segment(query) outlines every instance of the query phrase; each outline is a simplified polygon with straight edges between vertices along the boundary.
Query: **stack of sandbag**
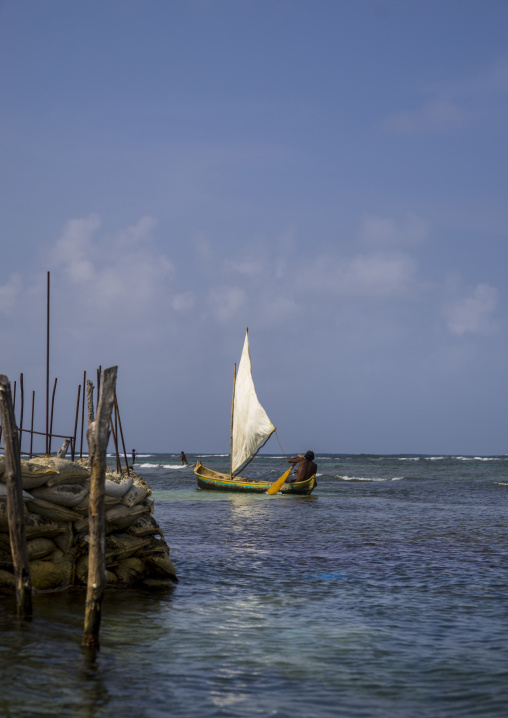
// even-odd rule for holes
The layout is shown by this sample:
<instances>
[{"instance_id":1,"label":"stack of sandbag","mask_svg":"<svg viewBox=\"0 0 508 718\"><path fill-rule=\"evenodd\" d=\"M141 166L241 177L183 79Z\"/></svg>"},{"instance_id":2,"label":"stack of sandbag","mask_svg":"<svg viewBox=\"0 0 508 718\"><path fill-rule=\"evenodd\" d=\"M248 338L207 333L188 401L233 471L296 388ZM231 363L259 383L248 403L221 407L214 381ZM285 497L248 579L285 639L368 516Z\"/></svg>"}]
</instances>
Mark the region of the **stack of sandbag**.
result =
<instances>
[{"instance_id":1,"label":"stack of sandbag","mask_svg":"<svg viewBox=\"0 0 508 718\"><path fill-rule=\"evenodd\" d=\"M75 462L51 456L33 458L21 463L25 527L33 588L37 590L54 590L76 585L86 585L88 570L90 469L86 458ZM170 550L153 515L153 502L149 485L130 469L129 474L124 470L120 473L107 468L105 485L106 539L106 573L108 586L129 587L139 585L152 587L171 585L177 581L175 569L169 557ZM4 482L5 457L0 454L0 589L14 589L15 585L8 529L6 501L6 486Z\"/></svg>"}]
</instances>

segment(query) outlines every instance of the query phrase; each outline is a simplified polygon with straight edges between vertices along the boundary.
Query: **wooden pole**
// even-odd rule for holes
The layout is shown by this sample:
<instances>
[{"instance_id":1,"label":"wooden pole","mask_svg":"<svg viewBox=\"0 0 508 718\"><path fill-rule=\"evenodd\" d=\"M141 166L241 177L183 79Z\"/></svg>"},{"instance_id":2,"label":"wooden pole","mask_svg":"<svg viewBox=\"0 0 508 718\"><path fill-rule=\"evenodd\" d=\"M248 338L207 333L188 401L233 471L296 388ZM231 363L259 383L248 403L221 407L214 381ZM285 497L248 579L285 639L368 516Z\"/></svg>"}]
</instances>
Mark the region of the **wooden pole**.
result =
<instances>
[{"instance_id":1,"label":"wooden pole","mask_svg":"<svg viewBox=\"0 0 508 718\"><path fill-rule=\"evenodd\" d=\"M89 450L91 475L90 484L89 517L89 564L83 641L82 646L98 650L103 594L106 582L105 555L105 508L104 503L105 487L106 455L109 436L109 428L115 396L117 366L105 370L103 376L103 385L96 419L88 426L87 435Z\"/></svg>"},{"instance_id":2,"label":"wooden pole","mask_svg":"<svg viewBox=\"0 0 508 718\"><path fill-rule=\"evenodd\" d=\"M61 448L58 450L57 454L57 458L65 458L69 446L72 442L72 438L66 438L63 443Z\"/></svg>"},{"instance_id":3,"label":"wooden pole","mask_svg":"<svg viewBox=\"0 0 508 718\"><path fill-rule=\"evenodd\" d=\"M97 370L97 386L96 405L98 409L100 398L101 382L102 368L100 365Z\"/></svg>"},{"instance_id":4,"label":"wooden pole","mask_svg":"<svg viewBox=\"0 0 508 718\"><path fill-rule=\"evenodd\" d=\"M94 420L94 413L93 396L94 386L92 380L87 380L86 388L87 390L87 400L88 422L88 427Z\"/></svg>"},{"instance_id":5,"label":"wooden pole","mask_svg":"<svg viewBox=\"0 0 508 718\"><path fill-rule=\"evenodd\" d=\"M7 490L7 507L10 541L14 570L17 607L17 614L19 618L30 618L32 614L32 591L28 553L26 542L23 507L20 456L18 438L18 432L16 427L9 380L5 375L0 375L0 414L4 433L5 465L4 478Z\"/></svg>"}]
</instances>

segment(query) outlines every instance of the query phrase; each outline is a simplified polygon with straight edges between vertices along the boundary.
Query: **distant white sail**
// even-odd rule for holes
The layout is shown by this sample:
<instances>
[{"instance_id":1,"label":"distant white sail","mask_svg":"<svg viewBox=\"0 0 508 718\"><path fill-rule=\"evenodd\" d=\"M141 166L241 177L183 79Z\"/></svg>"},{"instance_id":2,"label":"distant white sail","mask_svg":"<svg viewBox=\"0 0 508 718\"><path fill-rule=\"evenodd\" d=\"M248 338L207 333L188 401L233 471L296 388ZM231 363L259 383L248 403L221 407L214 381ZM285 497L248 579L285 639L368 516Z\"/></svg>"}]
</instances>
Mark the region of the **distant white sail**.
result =
<instances>
[{"instance_id":1,"label":"distant white sail","mask_svg":"<svg viewBox=\"0 0 508 718\"><path fill-rule=\"evenodd\" d=\"M252 375L248 336L247 332L236 379L233 408L232 457L232 468L233 474L253 454L260 443L272 433L275 429L258 399L255 390Z\"/></svg>"}]
</instances>

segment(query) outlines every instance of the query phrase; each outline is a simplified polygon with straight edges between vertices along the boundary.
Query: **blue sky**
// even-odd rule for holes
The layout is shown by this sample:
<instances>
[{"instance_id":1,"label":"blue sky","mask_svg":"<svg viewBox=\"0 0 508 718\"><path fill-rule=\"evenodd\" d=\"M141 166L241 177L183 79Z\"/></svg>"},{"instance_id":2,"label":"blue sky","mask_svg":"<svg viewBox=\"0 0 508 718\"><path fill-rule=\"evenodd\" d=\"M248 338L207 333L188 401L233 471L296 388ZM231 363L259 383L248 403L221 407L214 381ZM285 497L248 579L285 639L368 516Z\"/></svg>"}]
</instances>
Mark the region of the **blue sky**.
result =
<instances>
[{"instance_id":1,"label":"blue sky","mask_svg":"<svg viewBox=\"0 0 508 718\"><path fill-rule=\"evenodd\" d=\"M46 273L51 272L51 377L58 377L55 430L64 434L73 426L77 385L100 366L118 365L118 396L127 443L142 451L228 451L233 364L240 358L245 329L249 326L254 377L259 398L275 425L284 451L495 454L508 452L507 239L508 3L498 0L135 0L0 0L0 183L0 293L1 371L13 381L23 372L26 393L35 390L39 425L44 425Z\"/></svg>"}]
</instances>

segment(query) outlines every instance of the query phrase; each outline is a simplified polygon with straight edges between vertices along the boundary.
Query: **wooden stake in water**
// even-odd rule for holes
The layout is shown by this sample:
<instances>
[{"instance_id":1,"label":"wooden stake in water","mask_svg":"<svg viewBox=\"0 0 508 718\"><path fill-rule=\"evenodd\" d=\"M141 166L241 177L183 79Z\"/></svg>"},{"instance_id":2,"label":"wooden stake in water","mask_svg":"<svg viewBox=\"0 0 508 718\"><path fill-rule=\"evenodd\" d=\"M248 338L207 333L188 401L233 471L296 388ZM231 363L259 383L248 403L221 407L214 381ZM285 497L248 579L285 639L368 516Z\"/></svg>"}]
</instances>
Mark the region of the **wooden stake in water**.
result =
<instances>
[{"instance_id":1,"label":"wooden stake in water","mask_svg":"<svg viewBox=\"0 0 508 718\"><path fill-rule=\"evenodd\" d=\"M103 383L96 419L89 425L87 433L91 469L89 511L89 565L83 641L82 645L88 648L98 649L103 595L106 582L105 555L105 510L104 503L105 487L106 455L109 436L109 428L115 395L117 370L117 366L104 370Z\"/></svg>"},{"instance_id":2,"label":"wooden stake in water","mask_svg":"<svg viewBox=\"0 0 508 718\"><path fill-rule=\"evenodd\" d=\"M20 456L18 436L13 409L10 384L8 378L4 375L0 375L0 415L4 434L5 468L4 477L7 490L7 507L10 541L14 570L17 607L17 613L19 618L30 618L32 614L32 587L24 521Z\"/></svg>"}]
</instances>

